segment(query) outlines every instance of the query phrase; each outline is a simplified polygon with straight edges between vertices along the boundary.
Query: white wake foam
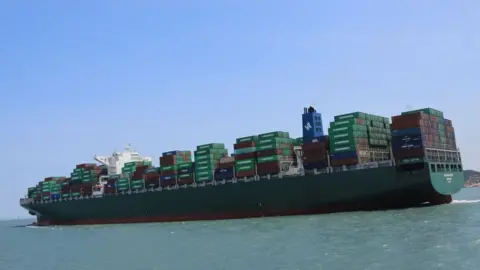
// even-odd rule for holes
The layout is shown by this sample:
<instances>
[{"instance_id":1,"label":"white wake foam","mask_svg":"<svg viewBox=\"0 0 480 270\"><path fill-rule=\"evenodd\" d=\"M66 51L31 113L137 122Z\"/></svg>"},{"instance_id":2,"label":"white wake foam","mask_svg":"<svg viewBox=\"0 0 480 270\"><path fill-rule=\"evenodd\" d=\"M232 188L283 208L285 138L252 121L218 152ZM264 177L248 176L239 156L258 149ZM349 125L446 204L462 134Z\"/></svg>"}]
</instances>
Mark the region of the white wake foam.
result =
<instances>
[{"instance_id":1,"label":"white wake foam","mask_svg":"<svg viewBox=\"0 0 480 270\"><path fill-rule=\"evenodd\" d=\"M459 204L465 204L480 203L480 199L476 200L453 200L452 203Z\"/></svg>"}]
</instances>

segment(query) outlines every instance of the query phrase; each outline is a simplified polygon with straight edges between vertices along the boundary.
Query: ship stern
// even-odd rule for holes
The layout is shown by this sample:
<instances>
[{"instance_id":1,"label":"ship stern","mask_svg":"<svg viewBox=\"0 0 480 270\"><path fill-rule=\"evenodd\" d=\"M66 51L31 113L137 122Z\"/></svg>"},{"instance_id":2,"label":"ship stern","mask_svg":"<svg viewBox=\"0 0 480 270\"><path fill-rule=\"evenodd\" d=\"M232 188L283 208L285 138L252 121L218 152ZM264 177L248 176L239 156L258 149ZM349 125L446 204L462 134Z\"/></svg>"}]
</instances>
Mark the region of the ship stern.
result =
<instances>
[{"instance_id":1,"label":"ship stern","mask_svg":"<svg viewBox=\"0 0 480 270\"><path fill-rule=\"evenodd\" d=\"M458 193L464 186L464 176L463 171L457 172L459 171L451 172L452 171L446 172L439 172L430 170L430 179L432 186L436 192L442 195L452 195Z\"/></svg>"}]
</instances>

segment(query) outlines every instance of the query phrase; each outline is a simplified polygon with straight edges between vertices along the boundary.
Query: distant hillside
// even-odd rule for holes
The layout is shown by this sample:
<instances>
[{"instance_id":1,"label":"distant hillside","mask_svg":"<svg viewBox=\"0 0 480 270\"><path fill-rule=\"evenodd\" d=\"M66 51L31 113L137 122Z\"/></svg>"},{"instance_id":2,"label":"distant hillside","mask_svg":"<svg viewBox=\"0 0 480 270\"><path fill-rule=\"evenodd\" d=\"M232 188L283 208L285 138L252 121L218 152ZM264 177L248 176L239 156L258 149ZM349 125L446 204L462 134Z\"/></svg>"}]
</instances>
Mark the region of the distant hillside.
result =
<instances>
[{"instance_id":1,"label":"distant hillside","mask_svg":"<svg viewBox=\"0 0 480 270\"><path fill-rule=\"evenodd\" d=\"M472 170L464 170L464 175L466 180L470 178L480 178L480 172Z\"/></svg>"},{"instance_id":2,"label":"distant hillside","mask_svg":"<svg viewBox=\"0 0 480 270\"><path fill-rule=\"evenodd\" d=\"M480 184L480 172L472 170L464 170L465 182L466 186L468 186L476 184Z\"/></svg>"}]
</instances>

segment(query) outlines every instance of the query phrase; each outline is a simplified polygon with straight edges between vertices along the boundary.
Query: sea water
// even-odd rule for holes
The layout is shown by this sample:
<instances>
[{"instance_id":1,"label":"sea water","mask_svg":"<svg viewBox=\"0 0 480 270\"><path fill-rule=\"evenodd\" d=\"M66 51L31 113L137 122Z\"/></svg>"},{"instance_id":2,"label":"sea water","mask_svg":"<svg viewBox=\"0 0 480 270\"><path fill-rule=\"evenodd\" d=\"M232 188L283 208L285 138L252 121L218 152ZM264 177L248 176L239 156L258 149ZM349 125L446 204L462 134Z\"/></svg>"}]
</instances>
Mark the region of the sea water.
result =
<instances>
[{"instance_id":1,"label":"sea water","mask_svg":"<svg viewBox=\"0 0 480 270\"><path fill-rule=\"evenodd\" d=\"M480 188L463 189L455 198L452 204L433 207L390 211L345 213L322 215L218 221L183 222L156 224L137 224L58 227L13 227L19 224L29 224L24 220L0 222L0 269L10 270L43 269L85 270L90 269L141 270L156 269L169 270L182 269L189 270L284 269L340 270L365 269L393 270L454 269L480 269Z\"/></svg>"}]
</instances>

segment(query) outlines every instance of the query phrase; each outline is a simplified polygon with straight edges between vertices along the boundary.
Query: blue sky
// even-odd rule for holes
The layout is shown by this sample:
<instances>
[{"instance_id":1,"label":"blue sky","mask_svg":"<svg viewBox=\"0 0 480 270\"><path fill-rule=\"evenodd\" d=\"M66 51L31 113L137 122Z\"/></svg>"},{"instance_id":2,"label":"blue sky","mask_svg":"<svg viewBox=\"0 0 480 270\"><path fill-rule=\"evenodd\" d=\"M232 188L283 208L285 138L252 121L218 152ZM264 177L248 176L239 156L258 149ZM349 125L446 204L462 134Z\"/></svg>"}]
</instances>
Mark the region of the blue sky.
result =
<instances>
[{"instance_id":1,"label":"blue sky","mask_svg":"<svg viewBox=\"0 0 480 270\"><path fill-rule=\"evenodd\" d=\"M478 136L480 129L478 122L478 72L480 63L478 27L480 23L480 3L476 1L419 0L389 1L288 1L284 0L246 1L4 1L0 3L0 121L4 124L0 136L5 151L0 160L3 187L0 191L0 218L28 215L18 205L18 198L24 195L26 189L50 175L68 175L77 163L91 162L94 154L106 155L130 142L144 156L153 156L157 163L160 152L176 149L194 149L196 145L212 142L223 142L231 146L235 138L275 130L289 131L294 137L301 136L301 115L304 106L312 104L323 114L324 126L337 114L359 110L388 117L410 108L433 107L441 110L453 121L466 168L480 169Z\"/></svg>"}]
</instances>

